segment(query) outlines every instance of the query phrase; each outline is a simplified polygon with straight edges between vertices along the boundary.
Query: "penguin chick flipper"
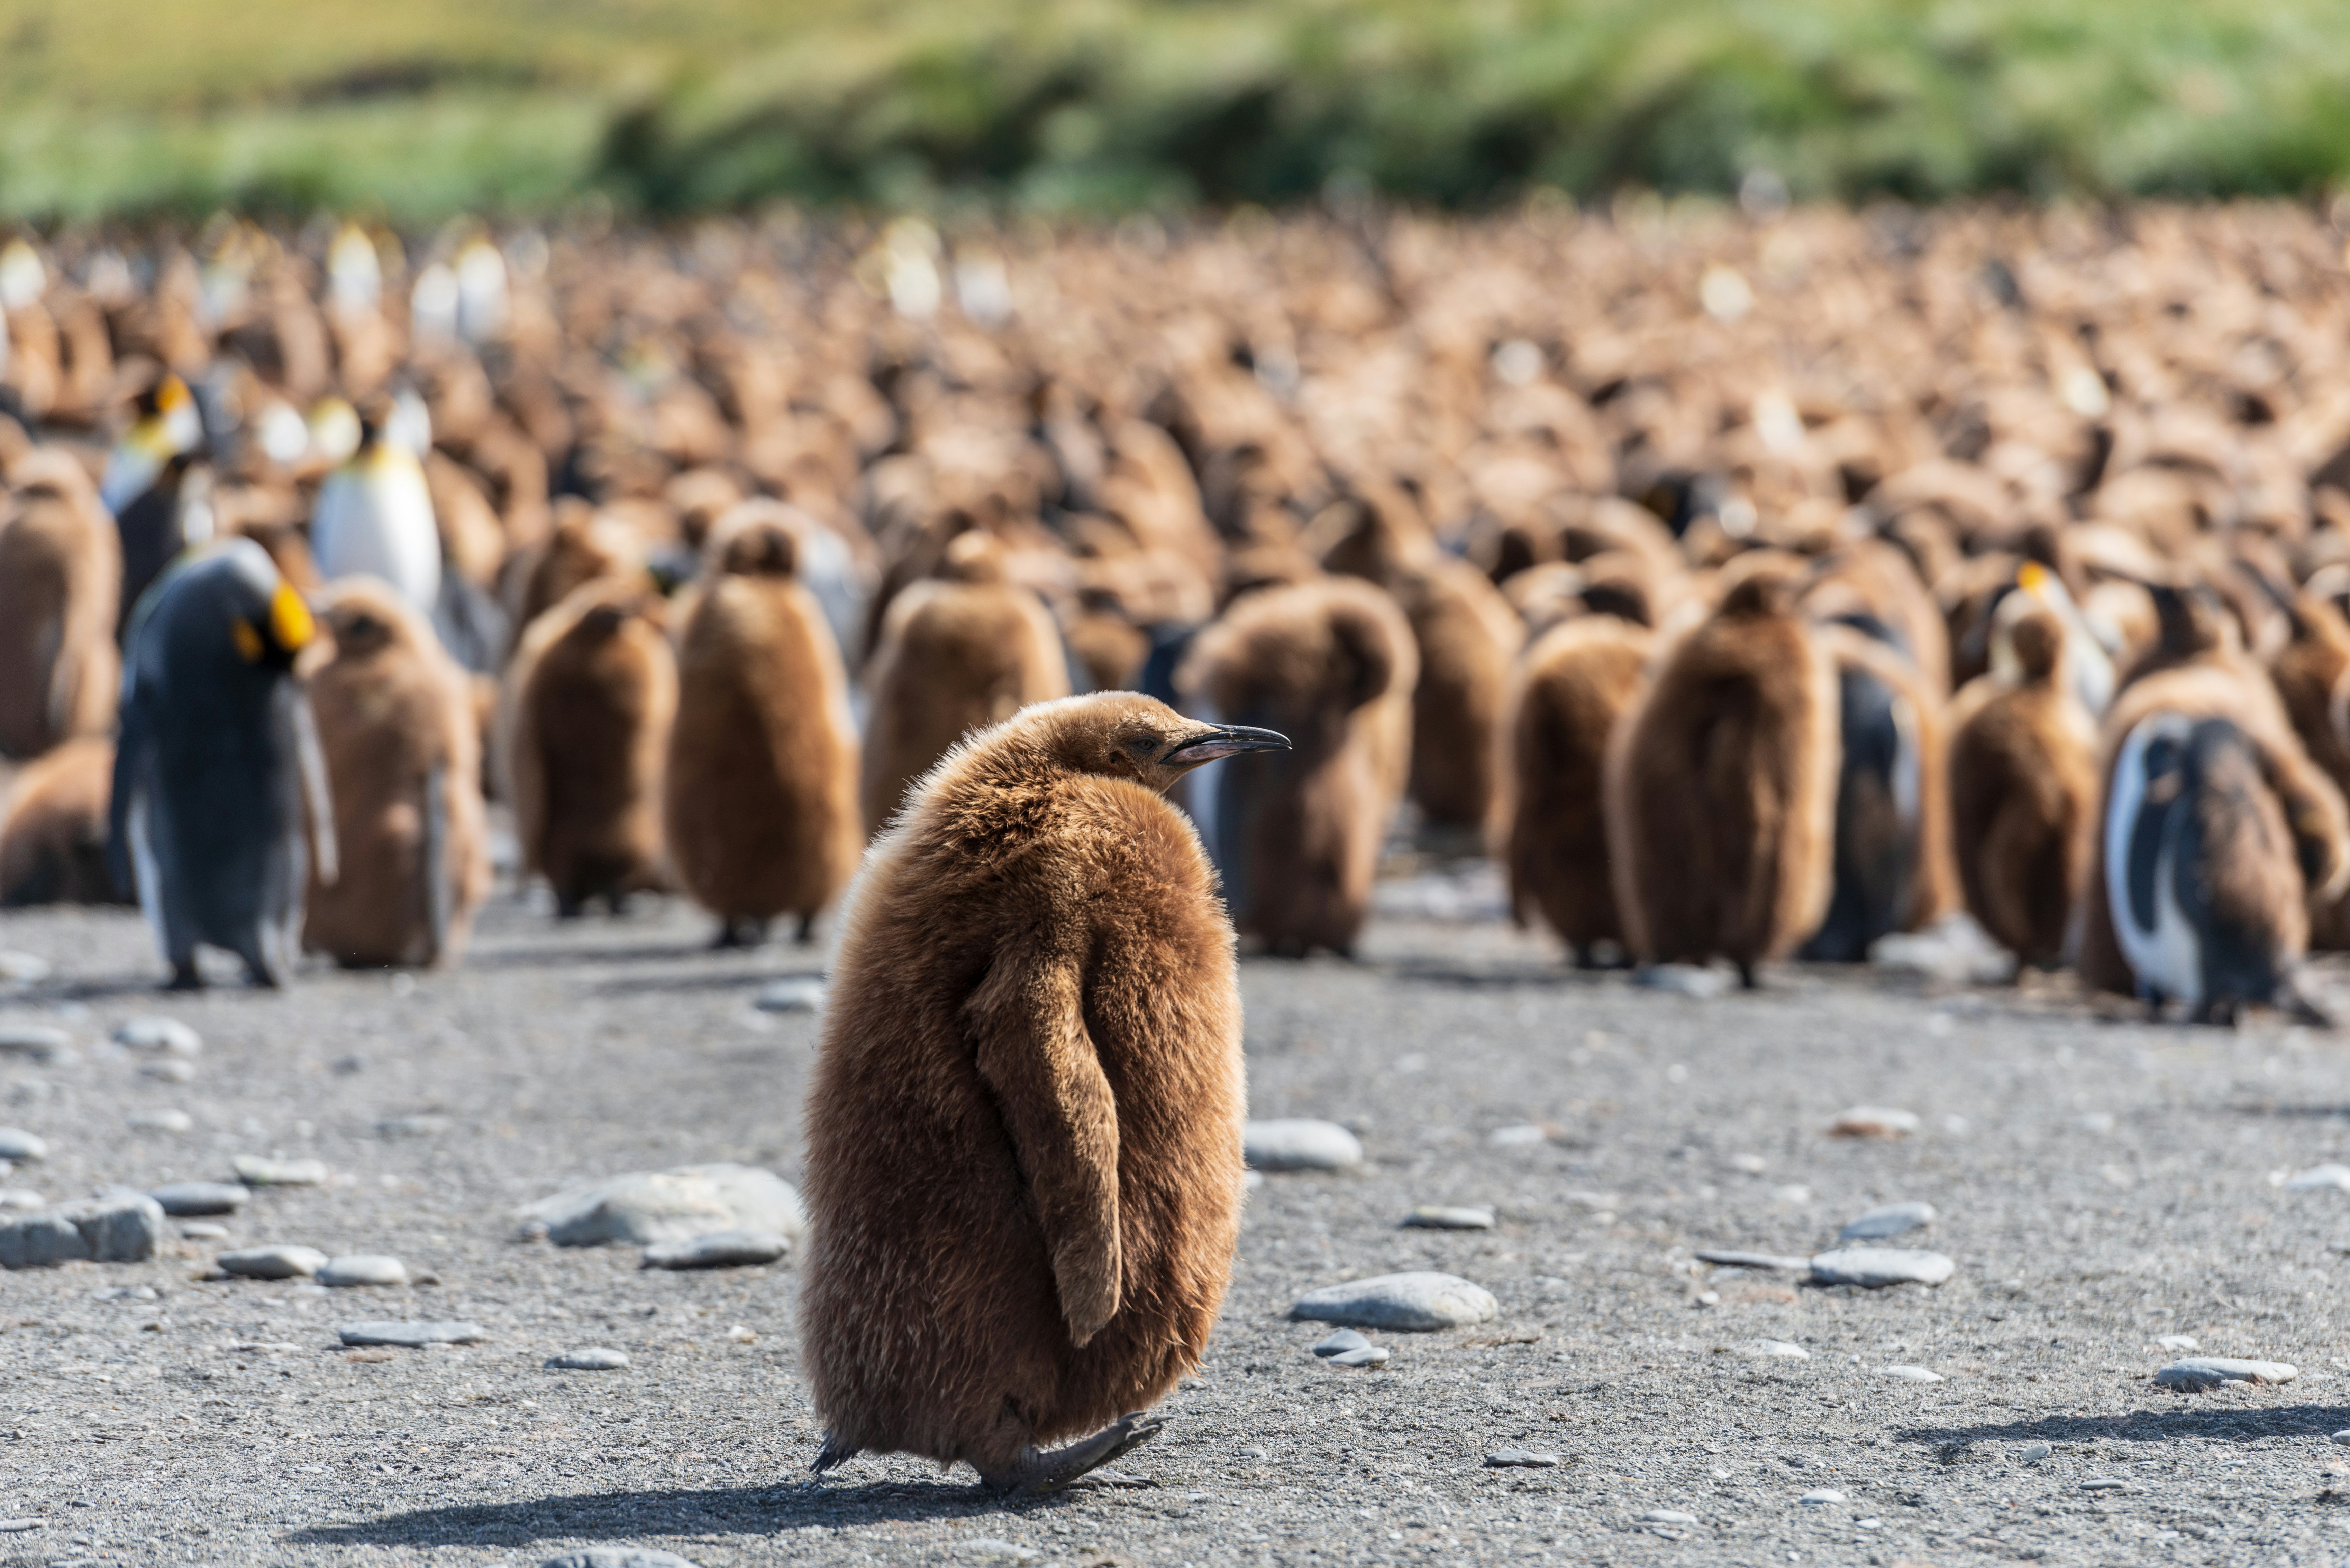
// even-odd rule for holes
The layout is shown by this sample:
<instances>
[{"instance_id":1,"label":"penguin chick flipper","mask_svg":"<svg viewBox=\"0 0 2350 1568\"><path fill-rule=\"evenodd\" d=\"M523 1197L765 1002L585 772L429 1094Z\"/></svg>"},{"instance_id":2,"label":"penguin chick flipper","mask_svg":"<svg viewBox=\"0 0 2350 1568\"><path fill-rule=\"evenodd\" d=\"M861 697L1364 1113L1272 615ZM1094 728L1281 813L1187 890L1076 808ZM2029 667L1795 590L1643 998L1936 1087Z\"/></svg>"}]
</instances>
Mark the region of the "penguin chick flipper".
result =
<instances>
[{"instance_id":1,"label":"penguin chick flipper","mask_svg":"<svg viewBox=\"0 0 2350 1568\"><path fill-rule=\"evenodd\" d=\"M983 1484L992 1490L1020 1496L1047 1495L1063 1490L1083 1476L1112 1461L1155 1437L1164 1427L1166 1418L1130 1413L1097 1434L1057 1449L1047 1451L1031 1449L1009 1475L995 1477L982 1474Z\"/></svg>"},{"instance_id":2,"label":"penguin chick flipper","mask_svg":"<svg viewBox=\"0 0 2350 1568\"><path fill-rule=\"evenodd\" d=\"M834 1433L827 1431L818 1453L808 1467L812 1472L820 1474L830 1470L862 1451L858 1446L846 1442Z\"/></svg>"},{"instance_id":3,"label":"penguin chick flipper","mask_svg":"<svg viewBox=\"0 0 2350 1568\"><path fill-rule=\"evenodd\" d=\"M998 1098L1019 1164L1035 1203L1073 1345L1082 1347L1110 1320L1120 1304L1122 1259L1118 1220L1118 1130L1115 1100L1083 1019L1080 971L1074 957L1016 940L1001 949L990 971L965 1007L975 1038L975 1066Z\"/></svg>"}]
</instances>

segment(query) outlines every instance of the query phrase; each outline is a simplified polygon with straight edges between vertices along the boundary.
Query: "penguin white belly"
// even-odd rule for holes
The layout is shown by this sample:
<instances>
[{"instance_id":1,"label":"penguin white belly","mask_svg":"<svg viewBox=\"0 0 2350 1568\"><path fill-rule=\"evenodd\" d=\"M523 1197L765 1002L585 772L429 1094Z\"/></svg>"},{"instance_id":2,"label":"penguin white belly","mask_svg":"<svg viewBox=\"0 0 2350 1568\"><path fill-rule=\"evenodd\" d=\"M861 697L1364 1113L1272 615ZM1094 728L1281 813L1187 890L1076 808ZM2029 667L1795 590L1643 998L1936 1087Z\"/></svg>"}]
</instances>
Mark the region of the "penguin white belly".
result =
<instances>
[{"instance_id":1,"label":"penguin white belly","mask_svg":"<svg viewBox=\"0 0 2350 1568\"><path fill-rule=\"evenodd\" d=\"M2127 736L2116 762L2106 815L2104 846L2107 899L2118 947L2142 988L2196 1004L2202 1000L2203 972L2199 935L2176 897L2178 845L2189 804L2178 798L2150 807L2163 814L2153 867L2149 919L2144 919L2131 898L2131 863L2142 815L2149 809L2147 753L2156 742L2185 742L2192 724L2176 714L2157 714L2140 722Z\"/></svg>"},{"instance_id":2,"label":"penguin white belly","mask_svg":"<svg viewBox=\"0 0 2350 1568\"><path fill-rule=\"evenodd\" d=\"M158 951L169 955L170 944L161 900L161 874L152 844L147 789L137 785L126 819L134 881L139 905L154 938Z\"/></svg>"},{"instance_id":3,"label":"penguin white belly","mask_svg":"<svg viewBox=\"0 0 2350 1568\"><path fill-rule=\"evenodd\" d=\"M442 566L440 542L430 494L420 466L405 453L382 452L337 470L321 487L314 516L312 546L321 574L328 578L370 575L389 584L422 614L431 615L438 597Z\"/></svg>"}]
</instances>

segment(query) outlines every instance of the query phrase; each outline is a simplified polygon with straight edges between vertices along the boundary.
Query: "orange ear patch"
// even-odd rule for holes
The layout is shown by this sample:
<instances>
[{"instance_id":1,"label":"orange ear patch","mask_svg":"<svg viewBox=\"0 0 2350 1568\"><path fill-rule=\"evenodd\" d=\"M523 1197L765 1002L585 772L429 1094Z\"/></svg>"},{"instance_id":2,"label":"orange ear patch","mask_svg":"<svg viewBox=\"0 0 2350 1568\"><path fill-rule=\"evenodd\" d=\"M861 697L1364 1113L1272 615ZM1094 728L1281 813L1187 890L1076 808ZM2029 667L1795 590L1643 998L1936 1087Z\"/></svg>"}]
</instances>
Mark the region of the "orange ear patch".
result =
<instances>
[{"instance_id":1,"label":"orange ear patch","mask_svg":"<svg viewBox=\"0 0 2350 1568\"><path fill-rule=\"evenodd\" d=\"M312 640L316 633L315 619L298 595L289 586L280 583L273 597L270 614L272 638L279 647L289 653L299 651Z\"/></svg>"}]
</instances>

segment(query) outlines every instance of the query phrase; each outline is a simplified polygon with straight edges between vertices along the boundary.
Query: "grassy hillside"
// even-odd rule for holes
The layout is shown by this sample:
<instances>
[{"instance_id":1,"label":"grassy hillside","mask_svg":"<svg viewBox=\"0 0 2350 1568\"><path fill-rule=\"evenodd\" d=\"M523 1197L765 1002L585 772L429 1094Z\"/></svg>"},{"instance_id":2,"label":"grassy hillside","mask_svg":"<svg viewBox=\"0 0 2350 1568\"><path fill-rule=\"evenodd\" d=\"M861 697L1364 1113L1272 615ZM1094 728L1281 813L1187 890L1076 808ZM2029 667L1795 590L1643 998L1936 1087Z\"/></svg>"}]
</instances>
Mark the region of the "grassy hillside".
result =
<instances>
[{"instance_id":1,"label":"grassy hillside","mask_svg":"<svg viewBox=\"0 0 2350 1568\"><path fill-rule=\"evenodd\" d=\"M0 214L67 216L244 203L302 211L325 202L422 221L466 206L541 211L596 192L623 208L673 211L773 199L924 202L968 192L1044 210L1297 197L1342 178L1417 199L1475 205L1547 182L1586 193L1631 183L1725 191L1762 167L1804 195L2309 192L2350 172L2350 0L1814 0L1802 7L1759 0L407 0L394 6L348 0L0 0Z\"/></svg>"}]
</instances>

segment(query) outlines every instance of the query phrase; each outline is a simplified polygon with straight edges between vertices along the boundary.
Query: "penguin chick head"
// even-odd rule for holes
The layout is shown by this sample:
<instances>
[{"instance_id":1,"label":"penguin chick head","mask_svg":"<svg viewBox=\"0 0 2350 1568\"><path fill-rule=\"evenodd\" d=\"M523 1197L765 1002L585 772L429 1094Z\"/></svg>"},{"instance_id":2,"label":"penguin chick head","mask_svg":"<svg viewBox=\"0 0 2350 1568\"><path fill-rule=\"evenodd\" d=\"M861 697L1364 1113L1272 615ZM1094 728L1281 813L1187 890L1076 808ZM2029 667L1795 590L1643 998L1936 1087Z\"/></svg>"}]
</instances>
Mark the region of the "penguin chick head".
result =
<instances>
[{"instance_id":1,"label":"penguin chick head","mask_svg":"<svg viewBox=\"0 0 2350 1568\"><path fill-rule=\"evenodd\" d=\"M712 565L718 575L754 576L789 577L796 573L800 543L790 528L773 517L753 517L719 534L712 541Z\"/></svg>"},{"instance_id":2,"label":"penguin chick head","mask_svg":"<svg viewBox=\"0 0 2350 1568\"><path fill-rule=\"evenodd\" d=\"M1108 692L1065 699L1031 707L1004 728L1049 766L1066 771L1128 779L1161 794L1184 774L1209 762L1253 751L1290 749L1290 740L1274 730L1221 725L1189 718L1154 698L1129 692Z\"/></svg>"},{"instance_id":3,"label":"penguin chick head","mask_svg":"<svg viewBox=\"0 0 2350 1568\"><path fill-rule=\"evenodd\" d=\"M416 645L419 637L413 612L394 591L372 577L350 577L333 585L317 617L332 644L337 659L362 659L391 648Z\"/></svg>"}]
</instances>

